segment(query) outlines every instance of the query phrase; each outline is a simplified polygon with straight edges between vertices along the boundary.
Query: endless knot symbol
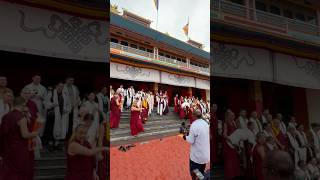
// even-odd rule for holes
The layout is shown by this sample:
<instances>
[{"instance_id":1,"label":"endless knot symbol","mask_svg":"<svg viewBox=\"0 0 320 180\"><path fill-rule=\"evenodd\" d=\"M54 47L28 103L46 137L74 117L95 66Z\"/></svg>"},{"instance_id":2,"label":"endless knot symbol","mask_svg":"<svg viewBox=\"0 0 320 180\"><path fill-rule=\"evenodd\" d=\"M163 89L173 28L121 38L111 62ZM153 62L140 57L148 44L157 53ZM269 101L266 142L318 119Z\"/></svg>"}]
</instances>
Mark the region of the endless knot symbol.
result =
<instances>
[{"instance_id":1,"label":"endless knot symbol","mask_svg":"<svg viewBox=\"0 0 320 180\"><path fill-rule=\"evenodd\" d=\"M72 17L66 21L61 17L55 14L50 17L50 21L47 27L28 27L25 23L26 16L24 11L20 10L19 11L21 15L20 24L21 29L26 32L42 32L44 36L48 39L54 39L58 38L62 42L74 53L80 52L84 47L89 45L93 40L100 46L105 46L107 42L106 38L103 37L101 25L99 22L95 21L85 24L83 22L79 17Z\"/></svg>"}]
</instances>

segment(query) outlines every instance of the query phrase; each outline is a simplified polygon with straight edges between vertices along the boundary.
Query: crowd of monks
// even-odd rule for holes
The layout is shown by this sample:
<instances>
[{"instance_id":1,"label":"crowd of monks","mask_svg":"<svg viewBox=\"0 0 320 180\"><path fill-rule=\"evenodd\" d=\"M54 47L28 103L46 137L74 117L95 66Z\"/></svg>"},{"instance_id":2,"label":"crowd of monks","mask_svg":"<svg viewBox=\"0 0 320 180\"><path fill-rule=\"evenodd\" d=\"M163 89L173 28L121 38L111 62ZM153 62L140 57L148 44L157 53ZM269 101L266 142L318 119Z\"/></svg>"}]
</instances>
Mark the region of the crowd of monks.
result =
<instances>
[{"instance_id":1,"label":"crowd of monks","mask_svg":"<svg viewBox=\"0 0 320 180\"><path fill-rule=\"evenodd\" d=\"M189 119L191 125L193 121L196 120L193 115L192 115L195 109L199 109L202 113L206 119L210 119L210 106L209 101L206 101L202 99L199 100L197 96L196 99L194 96L190 97L186 97L180 96L177 94L174 99L174 112L178 114L179 114L180 119Z\"/></svg>"},{"instance_id":2,"label":"crowd of monks","mask_svg":"<svg viewBox=\"0 0 320 180\"><path fill-rule=\"evenodd\" d=\"M0 180L22 180L34 180L34 160L41 158L40 151L46 151L51 152L57 150L65 150L67 159L67 165L66 180L89 179L101 179L105 180L107 176L107 149L108 125L106 115L108 111L109 98L107 95L107 87L103 87L100 92L88 92L81 100L79 90L74 84L74 78L68 76L64 82L60 82L52 86L44 87L41 83L41 75L33 75L31 83L22 88L19 95L15 96L12 90L7 87L7 78L0 75L0 164Z\"/></svg>"},{"instance_id":3,"label":"crowd of monks","mask_svg":"<svg viewBox=\"0 0 320 180\"><path fill-rule=\"evenodd\" d=\"M259 117L257 111L252 111L249 117L247 115L247 111L244 109L240 110L238 117L230 109L225 112L225 120L217 120L215 112L218 106L214 105L213 110L214 117L218 123L217 124L218 133L222 140L222 150L224 165L225 179L231 179L239 177L245 177L245 179L256 179L261 180L265 179L265 164L267 156L278 150L286 151L290 155L295 168L294 176L296 179L307 180L320 179L320 124L312 123L309 131L305 131L303 124L297 124L296 118L292 116L286 121L280 113L279 113L274 116L266 109ZM240 164L244 165L242 168Z\"/></svg>"},{"instance_id":4,"label":"crowd of monks","mask_svg":"<svg viewBox=\"0 0 320 180\"><path fill-rule=\"evenodd\" d=\"M153 115L153 110L155 106L157 108L156 113L159 116L163 116L169 113L170 105L169 97L167 91L158 91L155 95L150 91L146 91L142 89L136 92L132 85L126 89L123 88L123 85L119 85L121 86L115 90L110 85L110 128L115 129L119 127L121 117L121 113L125 110L130 110L131 112L130 123L131 135L136 137L139 133L144 131L143 126L147 121L149 116ZM181 96L179 99L178 93L174 98L174 112L178 114L181 119L190 119L190 124L195 120L192 114L195 108L199 108L202 112L209 120L209 102L204 100L193 97L185 97Z\"/></svg>"}]
</instances>

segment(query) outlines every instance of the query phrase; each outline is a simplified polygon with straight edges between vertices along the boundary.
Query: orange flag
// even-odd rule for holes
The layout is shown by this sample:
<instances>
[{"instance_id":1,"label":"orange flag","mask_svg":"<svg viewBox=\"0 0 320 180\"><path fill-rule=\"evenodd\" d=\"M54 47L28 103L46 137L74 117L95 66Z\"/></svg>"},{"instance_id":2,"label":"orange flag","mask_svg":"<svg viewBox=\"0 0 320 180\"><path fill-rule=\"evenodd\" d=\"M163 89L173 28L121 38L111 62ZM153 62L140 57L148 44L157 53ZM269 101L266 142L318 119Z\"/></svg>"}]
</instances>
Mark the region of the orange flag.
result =
<instances>
[{"instance_id":1,"label":"orange flag","mask_svg":"<svg viewBox=\"0 0 320 180\"><path fill-rule=\"evenodd\" d=\"M186 36L188 36L189 28L189 20L188 18L188 22L183 28L183 30Z\"/></svg>"}]
</instances>

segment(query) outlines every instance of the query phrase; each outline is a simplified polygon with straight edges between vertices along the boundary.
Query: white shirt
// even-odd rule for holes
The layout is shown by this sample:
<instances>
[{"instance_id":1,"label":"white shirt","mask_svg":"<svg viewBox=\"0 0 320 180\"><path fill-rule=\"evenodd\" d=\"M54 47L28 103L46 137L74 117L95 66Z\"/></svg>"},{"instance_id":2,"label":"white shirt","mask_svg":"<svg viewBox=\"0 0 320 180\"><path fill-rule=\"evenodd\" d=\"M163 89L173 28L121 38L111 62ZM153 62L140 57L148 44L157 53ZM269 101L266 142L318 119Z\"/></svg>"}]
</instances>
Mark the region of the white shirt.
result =
<instances>
[{"instance_id":1,"label":"white shirt","mask_svg":"<svg viewBox=\"0 0 320 180\"><path fill-rule=\"evenodd\" d=\"M229 137L229 141L230 140L232 144L240 146L239 145L242 140L243 141L248 140L250 144L255 144L255 136L253 132L251 130L247 129L239 129L235 130Z\"/></svg>"},{"instance_id":2,"label":"white shirt","mask_svg":"<svg viewBox=\"0 0 320 180\"><path fill-rule=\"evenodd\" d=\"M187 141L191 144L190 157L191 161L192 161L199 164L205 164L209 162L210 162L210 144L209 129L209 125L205 120L201 119L197 119L197 120L193 122L190 128L189 134L186 138Z\"/></svg>"}]
</instances>

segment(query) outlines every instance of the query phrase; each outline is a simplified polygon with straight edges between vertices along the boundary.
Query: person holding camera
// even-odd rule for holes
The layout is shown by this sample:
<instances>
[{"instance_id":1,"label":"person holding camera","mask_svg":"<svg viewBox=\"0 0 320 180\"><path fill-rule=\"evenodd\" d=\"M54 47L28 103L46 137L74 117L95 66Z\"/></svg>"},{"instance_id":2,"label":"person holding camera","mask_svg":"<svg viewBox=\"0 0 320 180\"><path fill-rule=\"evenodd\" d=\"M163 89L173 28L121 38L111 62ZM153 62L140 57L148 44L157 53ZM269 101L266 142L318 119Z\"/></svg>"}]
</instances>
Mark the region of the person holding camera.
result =
<instances>
[{"instance_id":1,"label":"person holding camera","mask_svg":"<svg viewBox=\"0 0 320 180\"><path fill-rule=\"evenodd\" d=\"M189 133L187 133L182 137L191 145L190 156L190 171L192 178L192 179L196 179L195 170L199 170L202 174L204 174L206 165L210 160L210 145L209 126L209 122L202 118L202 114L200 109L195 109L193 113L193 116L197 119L191 124L190 128Z\"/></svg>"}]
</instances>

